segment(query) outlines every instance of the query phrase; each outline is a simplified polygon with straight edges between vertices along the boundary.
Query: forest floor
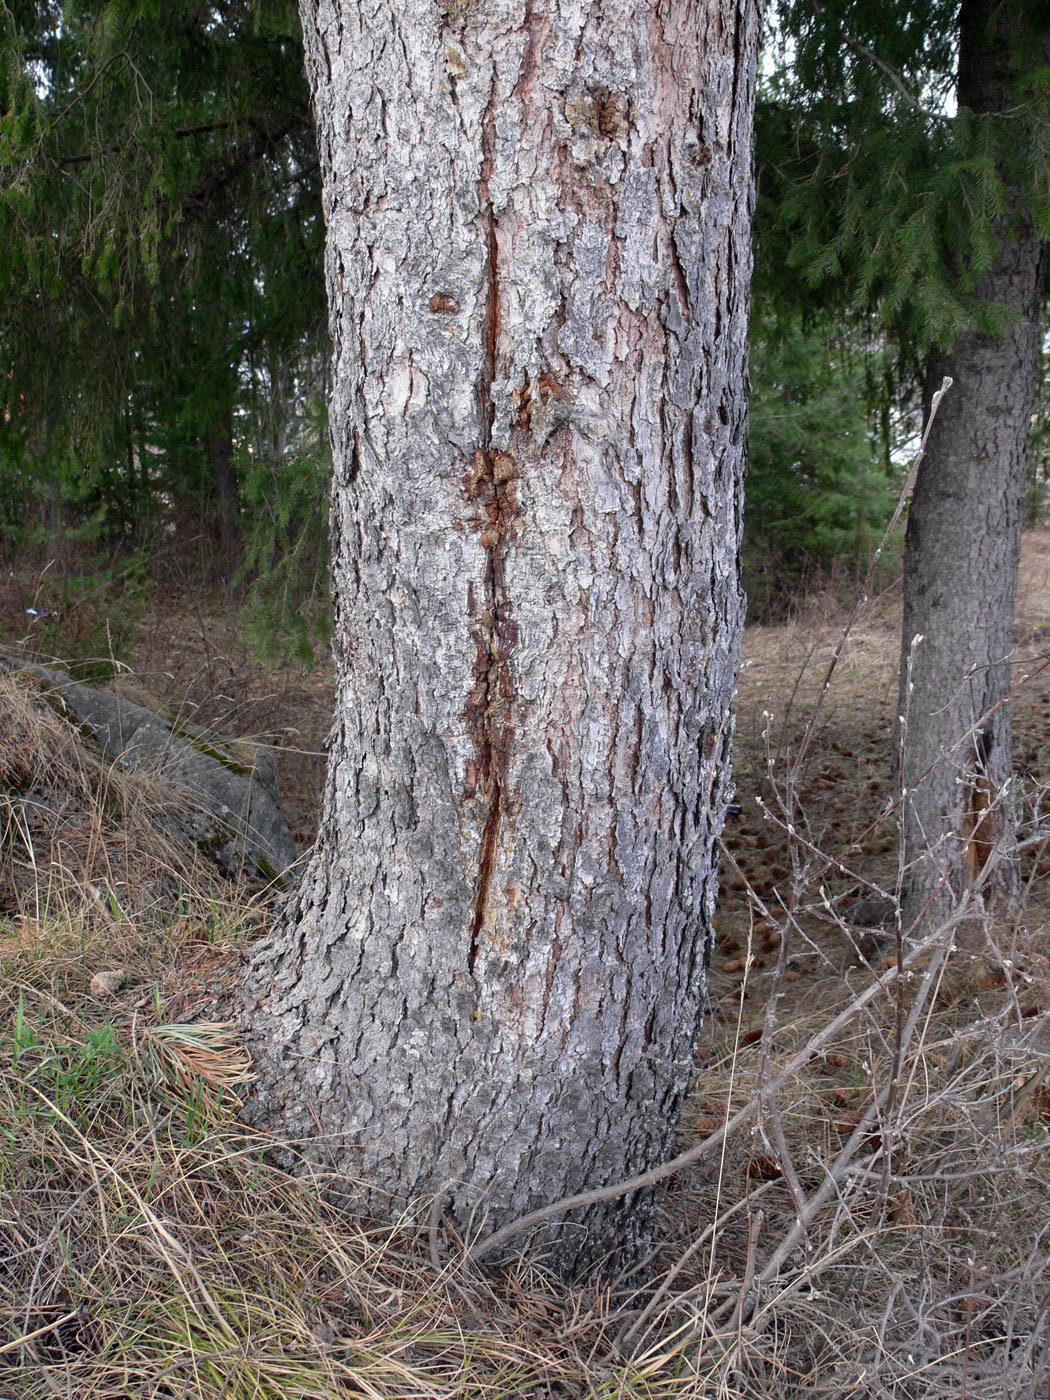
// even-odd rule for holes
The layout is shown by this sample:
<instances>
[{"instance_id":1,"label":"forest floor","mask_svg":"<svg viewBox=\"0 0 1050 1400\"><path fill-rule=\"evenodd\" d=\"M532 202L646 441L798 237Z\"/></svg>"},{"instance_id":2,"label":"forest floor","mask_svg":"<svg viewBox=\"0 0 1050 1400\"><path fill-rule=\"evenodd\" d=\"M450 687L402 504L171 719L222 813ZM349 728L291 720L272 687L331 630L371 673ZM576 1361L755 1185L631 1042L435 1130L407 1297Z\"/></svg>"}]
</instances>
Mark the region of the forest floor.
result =
<instances>
[{"instance_id":1,"label":"forest floor","mask_svg":"<svg viewBox=\"0 0 1050 1400\"><path fill-rule=\"evenodd\" d=\"M897 859L892 770L900 601L891 589L863 612L841 651L828 695L813 715L846 615L832 598L803 599L790 623L747 629L737 701L736 783L741 812L728 823L708 1016L697 1056L697 1087L683 1126L683 1147L711 1144L670 1193L664 1280L629 1305L575 1294L557 1323L560 1350L543 1388L499 1389L499 1367L476 1394L693 1396L734 1395L1045 1395L1050 1258L1045 1221L1050 1049L1050 864L1038 839L1031 844L1024 911L1009 926L975 919L961 956L922 952L899 981L893 930L873 928L872 893L893 894ZM333 698L331 666L264 668L241 633L235 608L221 598L155 592L133 627L114 685L148 706L274 746L286 815L302 850L314 839ZM0 923L16 1066L30 1044L21 1029L25 998L82 1006L85 961L131 961L152 992L156 1020L192 1019L194 1006L239 957L237 943L182 918L162 953L145 952L123 925L116 944L81 924L65 937L49 932L58 962L40 961L26 937L42 927L39 912ZM1050 764L1050 531L1025 536L1015 642L1015 751L1028 833L1039 835ZM110 625L68 614L30 623L26 608L49 612L42 580L11 577L0 604L0 647L26 646L40 658L104 651ZM476 1392L445 1380L429 1389L398 1340L407 1316L431 1326L433 1298L412 1293L413 1261L394 1282L371 1262L369 1309L392 1319L390 1366L358 1393L411 1400ZM557 1309L536 1281L517 1279L514 1324L524 1352L543 1347ZM130 1394L130 1390L62 1388L69 1365L44 1340L16 1354L43 1359L39 1394ZM41 1261L57 1248L45 1214L25 1318L48 1332ZM310 1231L282 1185L273 1230ZM121 1011L133 1041L152 1008L127 994ZM81 1144L73 1158L104 1206L92 1149ZM227 1314L212 1277L195 1314ZM440 1304L461 1330L475 1312L444 1299ZM68 1280L48 1293L56 1308L80 1295ZM78 1045L104 1033L89 1007ZM815 728L806 763L791 771L804 731ZM4 1400L5 1357L17 1350L0 1335L0 1400ZM266 1395L316 1393L281 1387L268 1370ZM208 1348L187 1340L192 1368ZM220 1383L181 1393L226 1395ZM298 1337L299 1349L315 1346L317 1328ZM631 1362L610 1370L608 1347ZM606 1356L594 1373L579 1357ZM189 1196L168 1215L197 1208ZM332 1251L329 1221L317 1234ZM5 1225L0 1206L0 1285ZM134 1393L168 1395L161 1384Z\"/></svg>"}]
</instances>

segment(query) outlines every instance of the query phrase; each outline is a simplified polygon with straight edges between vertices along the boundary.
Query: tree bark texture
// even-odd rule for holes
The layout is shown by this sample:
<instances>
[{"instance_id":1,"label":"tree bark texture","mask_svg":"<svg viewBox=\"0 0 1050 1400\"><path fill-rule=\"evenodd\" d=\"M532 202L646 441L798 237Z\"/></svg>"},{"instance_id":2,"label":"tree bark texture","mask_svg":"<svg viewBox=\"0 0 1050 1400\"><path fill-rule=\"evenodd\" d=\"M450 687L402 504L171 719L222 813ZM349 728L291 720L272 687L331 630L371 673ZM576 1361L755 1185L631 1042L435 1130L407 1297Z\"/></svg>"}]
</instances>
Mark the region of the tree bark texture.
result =
<instances>
[{"instance_id":1,"label":"tree bark texture","mask_svg":"<svg viewBox=\"0 0 1050 1400\"><path fill-rule=\"evenodd\" d=\"M743 617L737 567L744 458L753 103L759 14L753 0L460 0L363 6L351 0L302 0L323 170L333 357L335 653L339 691L319 842L285 923L255 954L244 998L261 1049L256 1113L290 1134L324 1133L337 1162L361 1181L365 1205L388 1215L434 1195L462 1232L646 1169L670 1150L690 1072L705 989L716 885L716 844L729 791L730 703ZM588 1221L618 1243L643 1230L636 1205ZM565 1268L591 1252L576 1220L552 1245Z\"/></svg>"},{"instance_id":2,"label":"tree bark texture","mask_svg":"<svg viewBox=\"0 0 1050 1400\"><path fill-rule=\"evenodd\" d=\"M1006 212L999 225L997 260L980 285L978 298L1008 308L1012 316L1001 338L965 332L950 350L934 350L927 361L925 408L946 375L954 382L938 411L918 474L906 532L899 730L904 842L902 913L905 930L950 913L962 891L975 882L988 862L985 892L991 906L1009 907L1019 892L1012 793L1011 652L1026 480L1027 449L1039 354L1045 248L1017 188L1006 183ZM1038 47L1019 46L1022 0L964 0L960 13L959 103L979 113L1005 113L1018 100L1019 64L1033 64ZM1045 20L1040 38L1044 63L1050 59Z\"/></svg>"}]
</instances>

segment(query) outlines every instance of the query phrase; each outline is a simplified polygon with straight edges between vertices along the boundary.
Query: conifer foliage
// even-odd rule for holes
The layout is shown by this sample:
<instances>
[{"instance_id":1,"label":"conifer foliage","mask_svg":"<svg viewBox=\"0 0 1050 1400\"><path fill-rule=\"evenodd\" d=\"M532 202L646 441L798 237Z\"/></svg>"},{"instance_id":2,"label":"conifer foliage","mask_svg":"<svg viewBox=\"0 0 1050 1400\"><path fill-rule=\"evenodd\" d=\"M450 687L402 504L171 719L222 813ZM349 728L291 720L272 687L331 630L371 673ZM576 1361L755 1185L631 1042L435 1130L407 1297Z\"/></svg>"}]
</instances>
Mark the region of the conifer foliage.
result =
<instances>
[{"instance_id":1,"label":"conifer foliage","mask_svg":"<svg viewBox=\"0 0 1050 1400\"><path fill-rule=\"evenodd\" d=\"M950 0L872 6L859 0L792 0L778 8L773 52L779 59L765 102L758 109L759 158L763 166L764 199L776 209L776 252L812 291L811 299L877 309L889 334L907 352L923 354L931 344L950 344L963 329L1001 332L1010 312L980 295L980 283L998 257L1001 221L1014 189L1046 239L1050 235L1050 69L1037 41L1048 24L1046 6L1013 1L962 6L988 12L976 25L982 46L1012 58L1011 96L998 112L959 101L960 6ZM987 26L999 15L1014 17L1011 34Z\"/></svg>"},{"instance_id":2,"label":"conifer foliage","mask_svg":"<svg viewBox=\"0 0 1050 1400\"><path fill-rule=\"evenodd\" d=\"M240 553L240 500L245 488L267 500L271 525L282 513L273 498L274 443L294 444L312 415L302 370L317 363L325 340L319 176L297 13L289 0L96 4L22 0L0 12L0 340L2 346L0 472L20 491L8 492L1 525L8 539L25 537L25 498L46 502L35 518L38 527L86 527L109 537L147 539L152 526L208 532L222 541L226 563Z\"/></svg>"},{"instance_id":3,"label":"conifer foliage","mask_svg":"<svg viewBox=\"0 0 1050 1400\"><path fill-rule=\"evenodd\" d=\"M866 573L868 559L891 515L899 487L899 468L892 452L903 426L888 390L892 351L886 344L867 333L865 324L828 312L777 305L760 284L756 289L751 325L749 465L742 564L751 620L775 619L796 602L800 590L838 581L851 590Z\"/></svg>"}]
</instances>

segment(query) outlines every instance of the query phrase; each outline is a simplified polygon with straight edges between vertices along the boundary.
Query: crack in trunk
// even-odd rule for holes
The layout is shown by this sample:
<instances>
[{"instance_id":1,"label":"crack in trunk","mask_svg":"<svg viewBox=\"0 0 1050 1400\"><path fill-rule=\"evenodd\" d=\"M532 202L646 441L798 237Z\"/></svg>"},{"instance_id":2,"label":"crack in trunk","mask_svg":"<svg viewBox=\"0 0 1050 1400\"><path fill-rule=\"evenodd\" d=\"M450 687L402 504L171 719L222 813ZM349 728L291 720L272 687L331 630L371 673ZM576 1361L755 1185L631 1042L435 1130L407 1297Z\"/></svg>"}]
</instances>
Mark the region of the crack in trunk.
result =
<instances>
[{"instance_id":1,"label":"crack in trunk","mask_svg":"<svg viewBox=\"0 0 1050 1400\"><path fill-rule=\"evenodd\" d=\"M468 494L477 507L482 545L486 552L485 595L479 625L471 631L476 648L475 684L468 701L466 717L478 749L478 771L473 787L489 799L483 832L469 962L470 972L474 974L486 920L492 876L495 868L499 837L507 803L508 772L515 731L514 692L509 663L519 637L504 579L503 563L508 539L519 510L515 489L518 472L516 461L509 454L491 451L477 451L467 482Z\"/></svg>"},{"instance_id":2,"label":"crack in trunk","mask_svg":"<svg viewBox=\"0 0 1050 1400\"><path fill-rule=\"evenodd\" d=\"M503 565L509 535L520 510L515 489L518 469L515 458L491 447L496 409L493 392L500 330L498 252L495 217L490 207L486 215L487 287L484 378L479 391L483 409L484 447L476 453L464 485L476 511L475 522L485 554L484 599L478 625L471 632L476 647L475 684L468 700L466 718L474 736L478 754L478 773L471 790L480 789L489 802L482 833L477 888L467 967L474 978L486 925L490 892L507 802L508 768L514 737L514 693L509 661L519 636L505 582Z\"/></svg>"}]
</instances>

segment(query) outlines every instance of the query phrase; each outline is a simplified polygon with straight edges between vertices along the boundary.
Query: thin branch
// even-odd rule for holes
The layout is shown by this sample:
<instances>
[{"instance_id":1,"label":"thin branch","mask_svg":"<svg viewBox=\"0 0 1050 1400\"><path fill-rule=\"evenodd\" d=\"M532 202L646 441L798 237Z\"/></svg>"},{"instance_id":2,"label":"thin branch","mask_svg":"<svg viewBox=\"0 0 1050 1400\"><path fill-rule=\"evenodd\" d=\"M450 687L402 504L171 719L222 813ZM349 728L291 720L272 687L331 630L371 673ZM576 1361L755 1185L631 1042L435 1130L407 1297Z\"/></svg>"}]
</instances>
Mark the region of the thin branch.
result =
<instances>
[{"instance_id":1,"label":"thin branch","mask_svg":"<svg viewBox=\"0 0 1050 1400\"><path fill-rule=\"evenodd\" d=\"M931 121L950 122L955 119L954 114L929 108L922 104L907 85L901 74L864 43L842 32L841 39L844 44L872 64L888 78L894 88L909 107L919 115ZM980 114L1003 119L1012 119L1023 115L1045 100L1048 90L1045 86L1026 101L1000 111ZM823 16L825 12L821 5L815 4L813 8L816 15Z\"/></svg>"},{"instance_id":2,"label":"thin branch","mask_svg":"<svg viewBox=\"0 0 1050 1400\"><path fill-rule=\"evenodd\" d=\"M123 49L113 55L102 65L82 92L76 93L62 110L52 121L52 128L57 127L74 108L85 101L97 84L111 67L122 59L129 58L129 48L138 26L138 19L132 25L128 33L127 41Z\"/></svg>"},{"instance_id":3,"label":"thin branch","mask_svg":"<svg viewBox=\"0 0 1050 1400\"><path fill-rule=\"evenodd\" d=\"M951 116L945 112L938 112L924 106L914 95L907 86L899 73L883 60L872 50L860 41L844 34L843 38L846 45L875 65L889 80L908 106L925 118L936 121L951 121Z\"/></svg>"},{"instance_id":4,"label":"thin branch","mask_svg":"<svg viewBox=\"0 0 1050 1400\"><path fill-rule=\"evenodd\" d=\"M756 1298L765 1284L775 1277L798 1243L805 1238L807 1229L830 1194L837 1189L852 1166L858 1149L869 1135L879 1118L887 1111L896 1089L896 1080L891 1077L876 1095L832 1164L825 1168L825 1179L806 1204L792 1229L787 1232L755 1281ZM910 1043L923 1008L937 980L936 976L950 949L940 942L913 1005L901 1037L905 1048ZM818 1267L807 1268L807 1276L810 1281L822 1270Z\"/></svg>"},{"instance_id":5,"label":"thin branch","mask_svg":"<svg viewBox=\"0 0 1050 1400\"><path fill-rule=\"evenodd\" d=\"M230 129L234 124L233 120L228 120L206 122L181 128L176 128L162 134L160 139L186 139L196 136ZM67 167L87 163L99 155L116 155L121 153L123 147L113 144L99 150L67 155L57 161L58 168L63 169Z\"/></svg>"}]
</instances>

